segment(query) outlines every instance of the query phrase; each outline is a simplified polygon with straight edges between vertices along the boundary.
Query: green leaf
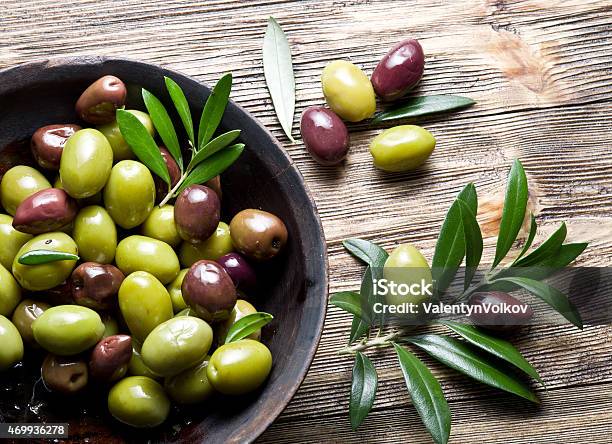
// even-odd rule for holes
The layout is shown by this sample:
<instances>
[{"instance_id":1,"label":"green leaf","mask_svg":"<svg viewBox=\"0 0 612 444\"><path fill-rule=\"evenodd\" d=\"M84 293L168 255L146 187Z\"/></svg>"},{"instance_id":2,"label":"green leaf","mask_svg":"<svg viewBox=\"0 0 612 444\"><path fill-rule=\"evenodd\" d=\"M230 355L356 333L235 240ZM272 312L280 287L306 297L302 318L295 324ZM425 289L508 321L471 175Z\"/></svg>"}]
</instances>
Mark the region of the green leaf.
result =
<instances>
[{"instance_id":1,"label":"green leaf","mask_svg":"<svg viewBox=\"0 0 612 444\"><path fill-rule=\"evenodd\" d=\"M196 145L195 144L193 123L188 102L180 86L169 77L164 77L166 87L178 113L192 146L195 150Z\"/></svg>"},{"instance_id":2,"label":"green leaf","mask_svg":"<svg viewBox=\"0 0 612 444\"><path fill-rule=\"evenodd\" d=\"M237 321L230 327L226 336L225 343L226 344L240 340L259 330L273 320L273 315L263 312L256 312L245 316Z\"/></svg>"},{"instance_id":3,"label":"green leaf","mask_svg":"<svg viewBox=\"0 0 612 444\"><path fill-rule=\"evenodd\" d=\"M561 268L566 266L573 262L586 248L588 245L588 243L569 243L561 246L554 256L550 257L544 261L540 266L544 265L542 266L557 268Z\"/></svg>"},{"instance_id":4,"label":"green leaf","mask_svg":"<svg viewBox=\"0 0 612 444\"><path fill-rule=\"evenodd\" d=\"M563 293L546 283L523 277L505 277L503 278L494 280L492 284L499 282L508 282L519 286L523 288L541 299L547 303L571 323L580 329L584 328L579 311Z\"/></svg>"},{"instance_id":5,"label":"green leaf","mask_svg":"<svg viewBox=\"0 0 612 444\"><path fill-rule=\"evenodd\" d=\"M370 360L364 354L357 352L352 374L352 382L349 409L350 420L353 431L358 428L371 410L376 394L378 382L377 372Z\"/></svg>"},{"instance_id":6,"label":"green leaf","mask_svg":"<svg viewBox=\"0 0 612 444\"><path fill-rule=\"evenodd\" d=\"M543 262L546 258L554 256L566 238L567 230L565 223L562 223L560 227L544 242L537 248L528 255L514 263L514 266L521 267L534 266Z\"/></svg>"},{"instance_id":7,"label":"green leaf","mask_svg":"<svg viewBox=\"0 0 612 444\"><path fill-rule=\"evenodd\" d=\"M362 318L354 316L352 322L350 335L349 340L349 345L362 337L368 332L370 327L370 323L363 320Z\"/></svg>"},{"instance_id":8,"label":"green leaf","mask_svg":"<svg viewBox=\"0 0 612 444\"><path fill-rule=\"evenodd\" d=\"M490 335L475 326L448 321L444 321L443 324L475 346L513 365L521 370L541 383L543 383L539 375L535 369L510 342Z\"/></svg>"},{"instance_id":9,"label":"green leaf","mask_svg":"<svg viewBox=\"0 0 612 444\"><path fill-rule=\"evenodd\" d=\"M451 206L447 214L438 238L432 262L432 276L435 283L437 292L442 293L448 288L464 258L466 249L466 242L459 200L455 200Z\"/></svg>"},{"instance_id":10,"label":"green leaf","mask_svg":"<svg viewBox=\"0 0 612 444\"><path fill-rule=\"evenodd\" d=\"M465 251L466 265L464 280L464 289L468 288L476 271L481 259L483 248L483 241L481 231L475 215L463 200L459 199L457 201L460 207L465 239Z\"/></svg>"},{"instance_id":11,"label":"green leaf","mask_svg":"<svg viewBox=\"0 0 612 444\"><path fill-rule=\"evenodd\" d=\"M204 106L200 120L198 135L198 150L201 150L211 139L221 121L228 102L232 86L232 74L228 73L221 77L212 90Z\"/></svg>"},{"instance_id":12,"label":"green leaf","mask_svg":"<svg viewBox=\"0 0 612 444\"><path fill-rule=\"evenodd\" d=\"M523 223L528 197L528 190L527 179L524 170L520 161L516 159L510 171L508 181L497 243L495 257L491 269L495 268L504 258L512 246Z\"/></svg>"},{"instance_id":13,"label":"green leaf","mask_svg":"<svg viewBox=\"0 0 612 444\"><path fill-rule=\"evenodd\" d=\"M188 166L187 170L189 171L205 159L209 157L224 148L236 139L240 135L241 131L239 130L232 130L221 135L217 137L208 143L195 154L192 159Z\"/></svg>"},{"instance_id":14,"label":"green leaf","mask_svg":"<svg viewBox=\"0 0 612 444\"><path fill-rule=\"evenodd\" d=\"M180 170L183 171L183 165L182 154L177 135L171 120L165 108L159 99L158 99L150 92L143 88L142 91L142 97L148 112L154 125L164 144L172 156L179 166Z\"/></svg>"},{"instance_id":15,"label":"green leaf","mask_svg":"<svg viewBox=\"0 0 612 444\"><path fill-rule=\"evenodd\" d=\"M363 314L362 319L366 321L373 319L381 320L380 315L376 315L373 310L374 304L377 302L383 302L383 297L374 293L374 289L373 282L382 278L383 267L374 267L368 266L365 271L362 280L360 290L360 296Z\"/></svg>"},{"instance_id":16,"label":"green leaf","mask_svg":"<svg viewBox=\"0 0 612 444\"><path fill-rule=\"evenodd\" d=\"M409 394L415 407L425 426L437 444L444 444L448 442L451 426L451 413L440 385L436 379L426 366L414 355L397 344L393 343Z\"/></svg>"},{"instance_id":17,"label":"green leaf","mask_svg":"<svg viewBox=\"0 0 612 444\"><path fill-rule=\"evenodd\" d=\"M264 73L266 81L278 119L285 133L291 142L295 142L291 134L292 130L295 107L295 82L290 47L285 35L281 28L273 17L269 17L268 24L265 35L263 45L263 57Z\"/></svg>"},{"instance_id":18,"label":"green leaf","mask_svg":"<svg viewBox=\"0 0 612 444\"><path fill-rule=\"evenodd\" d=\"M197 165L184 181L177 191L177 195L187 187L194 184L201 184L220 174L236 161L244 149L244 144L235 144L220 151L214 154Z\"/></svg>"},{"instance_id":19,"label":"green leaf","mask_svg":"<svg viewBox=\"0 0 612 444\"><path fill-rule=\"evenodd\" d=\"M360 294L355 292L350 291L341 292L335 293L330 297L330 304L335 306L364 320L369 322L369 318L367 317L367 313L362 312L362 307Z\"/></svg>"},{"instance_id":20,"label":"green leaf","mask_svg":"<svg viewBox=\"0 0 612 444\"><path fill-rule=\"evenodd\" d=\"M372 267L383 267L388 257L388 253L383 248L372 242L366 240L355 238L344 240L342 245L352 254L356 257Z\"/></svg>"},{"instance_id":21,"label":"green leaf","mask_svg":"<svg viewBox=\"0 0 612 444\"><path fill-rule=\"evenodd\" d=\"M475 216L477 215L478 204L477 195L476 189L473 183L470 183L466 185L456 198L462 200L468 207Z\"/></svg>"},{"instance_id":22,"label":"green leaf","mask_svg":"<svg viewBox=\"0 0 612 444\"><path fill-rule=\"evenodd\" d=\"M59 261L68 260L77 261L80 259L78 255L59 251L40 249L42 250L31 250L25 253L18 258L18 263L25 265L39 265Z\"/></svg>"},{"instance_id":23,"label":"green leaf","mask_svg":"<svg viewBox=\"0 0 612 444\"><path fill-rule=\"evenodd\" d=\"M422 116L446 112L471 106L476 102L468 97L448 95L432 95L412 98L398 106L389 109L378 113L373 118L371 123L376 123Z\"/></svg>"},{"instance_id":24,"label":"green leaf","mask_svg":"<svg viewBox=\"0 0 612 444\"><path fill-rule=\"evenodd\" d=\"M534 215L531 212L530 219L530 228L529 232L528 237L520 253L515 260L512 265L515 265L518 260L526 253L532 244L536 234L537 230L537 223Z\"/></svg>"},{"instance_id":25,"label":"green leaf","mask_svg":"<svg viewBox=\"0 0 612 444\"><path fill-rule=\"evenodd\" d=\"M144 126L136 116L122 109L116 110L116 119L122 135L140 161L169 185L170 179L167 166L155 141Z\"/></svg>"},{"instance_id":26,"label":"green leaf","mask_svg":"<svg viewBox=\"0 0 612 444\"><path fill-rule=\"evenodd\" d=\"M504 373L483 356L477 353L465 343L454 338L430 334L407 338L410 342L419 347L444 364L480 382L524 398L535 403L539 402L536 396L521 380L511 373Z\"/></svg>"}]
</instances>

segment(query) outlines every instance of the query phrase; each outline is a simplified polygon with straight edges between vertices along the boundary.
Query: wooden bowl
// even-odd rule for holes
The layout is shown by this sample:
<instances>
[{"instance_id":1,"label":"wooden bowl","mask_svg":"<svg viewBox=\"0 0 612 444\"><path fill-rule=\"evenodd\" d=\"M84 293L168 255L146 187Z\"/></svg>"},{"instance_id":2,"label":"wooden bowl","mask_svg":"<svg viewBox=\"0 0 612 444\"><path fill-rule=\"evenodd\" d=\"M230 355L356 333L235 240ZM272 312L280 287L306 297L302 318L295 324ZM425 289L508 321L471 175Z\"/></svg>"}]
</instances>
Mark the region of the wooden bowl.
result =
<instances>
[{"instance_id":1,"label":"wooden bowl","mask_svg":"<svg viewBox=\"0 0 612 444\"><path fill-rule=\"evenodd\" d=\"M252 442L273 422L289 402L305 377L318 345L326 313L328 282L325 240L315 205L300 174L278 142L256 119L235 103L229 102L220 130L241 129L241 140L247 146L240 159L222 175L224 220L229 221L232 215L244 208L259 208L277 214L288 225L289 241L283 255L258 267L259 289L254 298L257 309L274 314L275 320L264 329L262 340L270 349L275 360L269 380L259 391L248 396L233 398L217 397L203 404L187 408L174 408L165 424L152 430L138 430L122 425L111 417L106 408L107 387L89 387L86 393L71 398L48 393L39 378L42 352L26 350L26 361L10 371L0 374L0 422L57 422L70 424L69 440L75 442L89 441L102 443L147 441L158 442ZM29 63L0 71L0 175L16 164L33 164L29 149L29 137L37 128L47 124L78 122L73 107L81 92L93 81L106 74L116 75L128 85L128 108L144 109L139 90L144 87L161 99L169 110L173 107L165 89L163 77L170 76L182 87L190 103L194 121L198 123L202 107L210 91L208 87L182 74L149 64L125 59L98 57L61 58ZM171 114L178 129L181 123L176 114Z\"/></svg>"}]
</instances>

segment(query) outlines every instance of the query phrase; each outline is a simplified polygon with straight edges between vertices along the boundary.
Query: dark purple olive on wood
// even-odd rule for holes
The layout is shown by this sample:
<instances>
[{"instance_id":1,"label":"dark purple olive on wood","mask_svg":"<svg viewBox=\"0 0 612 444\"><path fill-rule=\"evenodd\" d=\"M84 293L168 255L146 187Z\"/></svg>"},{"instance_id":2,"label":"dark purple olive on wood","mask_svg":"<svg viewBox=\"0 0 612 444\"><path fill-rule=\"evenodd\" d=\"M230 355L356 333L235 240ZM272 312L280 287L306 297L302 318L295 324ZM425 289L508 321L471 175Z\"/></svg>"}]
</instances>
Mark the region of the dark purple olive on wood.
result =
<instances>
[{"instance_id":1,"label":"dark purple olive on wood","mask_svg":"<svg viewBox=\"0 0 612 444\"><path fill-rule=\"evenodd\" d=\"M49 125L39 128L33 135L31 139L31 151L37 163L43 168L51 170L59 170L60 165L60 161L64 146L68 138L78 131L82 129L79 125L73 124L57 124L53 125Z\"/></svg>"},{"instance_id":2,"label":"dark purple olive on wood","mask_svg":"<svg viewBox=\"0 0 612 444\"><path fill-rule=\"evenodd\" d=\"M473 311L470 317L471 321L477 325L491 330L507 332L520 329L523 325L528 324L533 316L533 309L527 304L522 302L511 295L504 292L493 291L489 292L474 293L469 300L469 304L475 307L480 307L480 311ZM505 307L510 313L501 312Z\"/></svg>"},{"instance_id":3,"label":"dark purple olive on wood","mask_svg":"<svg viewBox=\"0 0 612 444\"><path fill-rule=\"evenodd\" d=\"M171 187L173 187L177 184L180 179L181 175L180 169L177 163L168 150L164 147L160 145L159 149L168 169L169 174L171 183ZM156 175L153 176L156 190L156 202L159 203L167 194L169 190L168 188L168 184L164 182L161 178Z\"/></svg>"},{"instance_id":4,"label":"dark purple olive on wood","mask_svg":"<svg viewBox=\"0 0 612 444\"><path fill-rule=\"evenodd\" d=\"M200 260L192 265L185 276L181 287L182 295L186 303L195 310L200 317L208 322L224 320L228 318L237 300L237 293L232 279L222 266L213 261L205 260Z\"/></svg>"},{"instance_id":5,"label":"dark purple olive on wood","mask_svg":"<svg viewBox=\"0 0 612 444\"><path fill-rule=\"evenodd\" d=\"M179 235L182 239L192 243L198 243L204 241L210 237L216 230L220 220L220 201L216 193L211 189L202 185L192 185L184 189L177 199L174 206L174 217L177 230Z\"/></svg>"},{"instance_id":6,"label":"dark purple olive on wood","mask_svg":"<svg viewBox=\"0 0 612 444\"><path fill-rule=\"evenodd\" d=\"M245 209L235 215L230 224L230 233L233 244L237 251L249 258L259 261L267 260L273 258L281 251L287 240L288 236L287 230L283 221L273 214L265 211L254 209Z\"/></svg>"},{"instance_id":7,"label":"dark purple olive on wood","mask_svg":"<svg viewBox=\"0 0 612 444\"><path fill-rule=\"evenodd\" d=\"M256 286L256 273L244 257L237 253L232 252L222 256L217 261L225 270L228 273L237 289L248 291L254 289Z\"/></svg>"},{"instance_id":8,"label":"dark purple olive on wood","mask_svg":"<svg viewBox=\"0 0 612 444\"><path fill-rule=\"evenodd\" d=\"M41 373L44 384L49 390L65 394L71 394L79 392L87 386L88 380L88 371L86 362L77 356L59 356L52 354L48 354L44 360L41 369Z\"/></svg>"},{"instance_id":9,"label":"dark purple olive on wood","mask_svg":"<svg viewBox=\"0 0 612 444\"><path fill-rule=\"evenodd\" d=\"M130 336L119 334L107 337L98 342L92 351L89 363L89 371L92 379L108 382L118 379L122 375L132 356L132 340Z\"/></svg>"},{"instance_id":10,"label":"dark purple olive on wood","mask_svg":"<svg viewBox=\"0 0 612 444\"><path fill-rule=\"evenodd\" d=\"M217 195L220 200L222 199L222 193L220 177L219 175L218 175L204 183L204 185L212 189Z\"/></svg>"},{"instance_id":11,"label":"dark purple olive on wood","mask_svg":"<svg viewBox=\"0 0 612 444\"><path fill-rule=\"evenodd\" d=\"M109 310L117 307L117 294L125 276L117 267L107 264L100 264L93 262L85 262L77 267L72 273L71 277L73 298L75 303L96 310Z\"/></svg>"},{"instance_id":12,"label":"dark purple olive on wood","mask_svg":"<svg viewBox=\"0 0 612 444\"><path fill-rule=\"evenodd\" d=\"M315 161L323 165L334 165L340 163L347 155L349 148L349 135L345 124L334 112L327 108L320 106L312 106L305 109L301 117L301 132L303 143Z\"/></svg>"},{"instance_id":13,"label":"dark purple olive on wood","mask_svg":"<svg viewBox=\"0 0 612 444\"><path fill-rule=\"evenodd\" d=\"M94 125L109 123L114 121L116 110L124 105L127 92L125 84L118 78L114 76L108 75L99 79L90 85L82 94L79 98L75 107L77 115L83 120Z\"/></svg>"},{"instance_id":14,"label":"dark purple olive on wood","mask_svg":"<svg viewBox=\"0 0 612 444\"><path fill-rule=\"evenodd\" d=\"M62 189L52 188L39 191L25 199L17 208L12 224L15 229L22 232L33 234L40 234L48 232L56 231L60 229L73 221L78 211L78 207L77 202Z\"/></svg>"},{"instance_id":15,"label":"dark purple olive on wood","mask_svg":"<svg viewBox=\"0 0 612 444\"><path fill-rule=\"evenodd\" d=\"M424 55L422 47L417 40L411 39L407 39L393 46L377 65L371 77L371 82L376 93L380 98L386 101L390 101L398 99L415 87L422 77L424 69Z\"/></svg>"}]
</instances>

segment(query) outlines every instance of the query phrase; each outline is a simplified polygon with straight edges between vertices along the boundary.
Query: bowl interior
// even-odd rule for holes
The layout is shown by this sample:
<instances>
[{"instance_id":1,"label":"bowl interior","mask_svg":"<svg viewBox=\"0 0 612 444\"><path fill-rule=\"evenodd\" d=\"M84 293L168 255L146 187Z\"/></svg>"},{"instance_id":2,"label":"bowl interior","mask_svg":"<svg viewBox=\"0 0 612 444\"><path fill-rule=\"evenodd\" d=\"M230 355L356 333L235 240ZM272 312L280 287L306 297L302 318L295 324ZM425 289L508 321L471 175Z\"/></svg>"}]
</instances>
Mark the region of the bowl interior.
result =
<instances>
[{"instance_id":1,"label":"bowl interior","mask_svg":"<svg viewBox=\"0 0 612 444\"><path fill-rule=\"evenodd\" d=\"M321 334L327 301L327 269L325 243L316 210L300 175L273 136L251 116L233 102L227 108L219 131L242 129L240 140L247 146L239 160L222 175L223 199L223 219L228 223L234 213L245 208L259 208L277 214L286 223L289 233L289 242L283 254L271 262L258 265L259 288L256 295L250 295L258 309L274 314L275 320L265 328L262 340L271 350L274 360L271 376L262 389L248 396L236 398L216 398L202 405L178 409L173 407L169 421L153 430L135 430L120 424L111 418L106 409L107 387L92 387L84 394L69 399L48 393L39 379L41 352L26 351L26 362L7 373L0 374L0 422L61 422L70 424L70 439L79 442L86 438L93 442L141 441L166 442L241 442L253 440L277 417L296 391L310 365ZM76 100L89 83L106 74L116 75L128 85L127 108L145 109L139 94L143 86L162 100L168 110L174 109L164 87L163 76L170 76L182 87L190 103L193 119L197 123L209 89L186 76L155 66L130 60L85 57L36 62L0 71L0 178L12 165L32 163L28 138L38 127L49 124L78 122L74 110ZM180 119L171 111L176 127L180 128Z\"/></svg>"}]
</instances>

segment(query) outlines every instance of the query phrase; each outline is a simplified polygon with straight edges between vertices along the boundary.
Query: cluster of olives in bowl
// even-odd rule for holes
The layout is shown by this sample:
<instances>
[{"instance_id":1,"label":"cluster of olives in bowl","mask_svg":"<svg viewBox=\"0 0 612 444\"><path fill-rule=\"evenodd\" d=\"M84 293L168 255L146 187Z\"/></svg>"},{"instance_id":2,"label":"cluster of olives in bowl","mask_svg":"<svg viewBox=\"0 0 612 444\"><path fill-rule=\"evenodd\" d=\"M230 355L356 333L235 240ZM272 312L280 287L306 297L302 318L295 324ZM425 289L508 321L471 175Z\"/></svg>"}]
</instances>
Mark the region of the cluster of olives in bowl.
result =
<instances>
[{"instance_id":1,"label":"cluster of olives in bowl","mask_svg":"<svg viewBox=\"0 0 612 444\"><path fill-rule=\"evenodd\" d=\"M256 330L244 339L226 342L228 333L238 320L258 311L248 299L258 284L254 263L273 259L283 250L289 236L284 223L276 215L257 209L244 209L233 216L228 224L221 221L221 185L219 176L203 185L193 184L181 191L173 205L155 206L161 197L159 179L139 160L124 139L115 120L116 109L126 106L126 87L118 77L104 76L86 89L76 103L76 114L92 128L74 124L51 124L38 129L31 138L31 150L35 165L16 165L3 174L0 187L0 241L0 371L9 369L22 359L26 350L45 353L41 363L41 377L47 389L63 394L77 394L93 383L108 385L108 409L117 420L135 427L151 427L161 424L168 415L171 403L194 404L210 398L214 394L239 395L254 391L264 383L272 369L272 355ZM156 130L147 113L130 109L153 136ZM171 176L178 168L164 147L159 148Z\"/></svg>"}]
</instances>

